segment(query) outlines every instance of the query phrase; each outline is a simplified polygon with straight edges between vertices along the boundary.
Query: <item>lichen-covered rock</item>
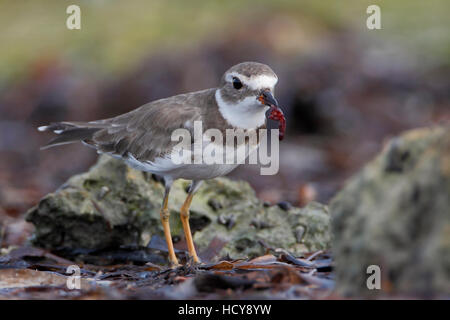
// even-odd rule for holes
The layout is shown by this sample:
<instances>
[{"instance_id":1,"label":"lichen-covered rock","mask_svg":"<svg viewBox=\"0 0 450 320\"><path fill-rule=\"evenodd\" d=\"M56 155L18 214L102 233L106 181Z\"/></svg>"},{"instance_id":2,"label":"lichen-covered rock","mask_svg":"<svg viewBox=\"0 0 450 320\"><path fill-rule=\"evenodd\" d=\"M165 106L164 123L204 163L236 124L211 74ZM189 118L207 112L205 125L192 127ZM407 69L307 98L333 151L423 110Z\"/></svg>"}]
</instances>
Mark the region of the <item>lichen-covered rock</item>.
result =
<instances>
[{"instance_id":1,"label":"lichen-covered rock","mask_svg":"<svg viewBox=\"0 0 450 320\"><path fill-rule=\"evenodd\" d=\"M347 185L330 203L333 235L333 251L336 263L337 287L340 293L352 295L371 295L391 293L413 295L450 295L450 126L414 130L390 141L379 156L366 166L361 172L351 179ZM366 273L369 265L378 265L381 269L381 290L367 290L367 279L373 272Z\"/></svg>"},{"instance_id":2,"label":"lichen-covered rock","mask_svg":"<svg viewBox=\"0 0 450 320\"><path fill-rule=\"evenodd\" d=\"M130 168L120 161L104 156L88 172L72 177L57 191L44 197L39 204L28 212L27 220L33 222L36 228L33 240L34 244L51 249L96 249L116 247L120 245L145 245L153 235L163 235L159 214L164 190L162 184L143 173ZM327 248L330 240L329 225L329 218L327 207L314 202L305 208L292 208L286 211L276 206L265 207L257 198L253 190L246 182L218 178L206 181L196 193L191 208L191 227L194 233L194 239L199 251L206 248L216 236L227 243L218 255L221 256L228 254L232 257L242 257L263 254L265 250L258 240L263 240L268 246L284 248L297 254L304 252ZM170 220L173 236L183 235L179 214L179 209L187 194L188 181L178 180L173 185L169 198Z\"/></svg>"}]
</instances>

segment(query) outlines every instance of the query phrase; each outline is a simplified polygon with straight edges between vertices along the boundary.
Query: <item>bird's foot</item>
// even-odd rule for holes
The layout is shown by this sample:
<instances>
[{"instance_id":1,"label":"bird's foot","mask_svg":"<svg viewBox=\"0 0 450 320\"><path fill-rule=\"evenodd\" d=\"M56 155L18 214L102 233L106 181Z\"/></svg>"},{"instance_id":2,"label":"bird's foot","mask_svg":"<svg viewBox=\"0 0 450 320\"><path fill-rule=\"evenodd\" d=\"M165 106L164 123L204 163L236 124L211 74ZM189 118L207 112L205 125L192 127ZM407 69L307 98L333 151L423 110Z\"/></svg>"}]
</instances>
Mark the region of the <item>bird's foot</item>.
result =
<instances>
[{"instance_id":1,"label":"bird's foot","mask_svg":"<svg viewBox=\"0 0 450 320\"><path fill-rule=\"evenodd\" d=\"M204 264L197 256L193 256L189 255L187 260L186 262L186 266L195 267L193 268L200 266Z\"/></svg>"},{"instance_id":2,"label":"bird's foot","mask_svg":"<svg viewBox=\"0 0 450 320\"><path fill-rule=\"evenodd\" d=\"M182 266L178 261L179 260L174 261L170 260L172 261L169 261L169 268L172 269L176 269Z\"/></svg>"}]
</instances>

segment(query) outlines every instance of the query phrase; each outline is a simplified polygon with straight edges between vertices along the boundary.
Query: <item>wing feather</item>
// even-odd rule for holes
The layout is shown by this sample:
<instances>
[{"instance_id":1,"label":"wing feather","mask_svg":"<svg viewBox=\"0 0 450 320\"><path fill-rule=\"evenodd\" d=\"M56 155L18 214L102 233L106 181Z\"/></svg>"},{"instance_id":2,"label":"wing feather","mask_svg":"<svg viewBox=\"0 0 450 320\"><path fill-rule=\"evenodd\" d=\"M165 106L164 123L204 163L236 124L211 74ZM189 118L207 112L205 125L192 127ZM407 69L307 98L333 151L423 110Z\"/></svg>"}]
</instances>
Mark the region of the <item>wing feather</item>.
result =
<instances>
[{"instance_id":1,"label":"wing feather","mask_svg":"<svg viewBox=\"0 0 450 320\"><path fill-rule=\"evenodd\" d=\"M152 161L171 152L172 149L179 141L171 141L171 136L174 130L180 128L188 129L193 137L193 129L192 124L203 117L214 96L215 88L201 91L179 95L155 101L144 105L130 112L112 118L88 122L62 122L54 123L39 128L40 131L53 131L58 134L45 148L57 145L81 141L95 148L101 153L107 153L118 156L127 157L131 156L139 161Z\"/></svg>"},{"instance_id":2,"label":"wing feather","mask_svg":"<svg viewBox=\"0 0 450 320\"><path fill-rule=\"evenodd\" d=\"M171 141L171 136L174 129L183 128L193 131L191 127L186 125L202 118L200 106L194 104L197 99L189 99L188 95L180 95L170 98L156 101L143 106L126 114L108 120L108 125L94 133L91 140L86 142L91 144L101 152L111 153L115 155L125 156L130 153L135 159L142 161L152 161L157 157L170 153L172 148L177 142Z\"/></svg>"}]
</instances>

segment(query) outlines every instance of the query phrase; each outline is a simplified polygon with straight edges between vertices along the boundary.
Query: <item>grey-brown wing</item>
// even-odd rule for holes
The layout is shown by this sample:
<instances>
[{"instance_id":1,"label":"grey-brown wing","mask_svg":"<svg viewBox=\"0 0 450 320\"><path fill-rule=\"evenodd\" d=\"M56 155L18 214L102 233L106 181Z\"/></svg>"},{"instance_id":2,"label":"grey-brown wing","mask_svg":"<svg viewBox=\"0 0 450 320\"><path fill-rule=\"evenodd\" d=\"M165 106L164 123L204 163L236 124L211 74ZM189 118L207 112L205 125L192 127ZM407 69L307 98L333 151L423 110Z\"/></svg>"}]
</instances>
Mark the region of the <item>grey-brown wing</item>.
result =
<instances>
[{"instance_id":1,"label":"grey-brown wing","mask_svg":"<svg viewBox=\"0 0 450 320\"><path fill-rule=\"evenodd\" d=\"M93 146L101 152L106 152L121 156L131 155L138 160L143 161L152 161L159 156L170 153L173 146L179 142L171 140L171 136L174 130L180 128L185 128L192 131L194 121L201 120L201 108L193 104L192 100L184 95L180 95L166 99L160 100L150 103L130 112L114 118L93 122L104 127L94 133L91 139L86 139L85 142Z\"/></svg>"}]
</instances>

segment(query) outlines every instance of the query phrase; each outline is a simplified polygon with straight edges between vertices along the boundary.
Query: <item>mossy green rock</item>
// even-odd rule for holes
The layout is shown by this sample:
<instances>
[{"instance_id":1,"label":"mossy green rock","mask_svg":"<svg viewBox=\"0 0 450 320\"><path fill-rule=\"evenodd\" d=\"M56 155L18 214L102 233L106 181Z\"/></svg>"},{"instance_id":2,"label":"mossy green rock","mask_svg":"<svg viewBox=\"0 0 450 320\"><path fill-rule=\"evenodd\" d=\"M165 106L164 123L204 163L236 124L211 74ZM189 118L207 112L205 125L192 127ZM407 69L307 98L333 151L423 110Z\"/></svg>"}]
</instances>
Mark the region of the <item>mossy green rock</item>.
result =
<instances>
[{"instance_id":1,"label":"mossy green rock","mask_svg":"<svg viewBox=\"0 0 450 320\"><path fill-rule=\"evenodd\" d=\"M36 228L33 238L34 244L51 249L63 248L74 249L98 249L116 247L123 245L145 245L153 235L164 236L159 216L164 188L161 184L142 172L131 169L122 162L104 155L88 172L70 178L59 190L44 197L39 204L28 212L27 220L33 222ZM233 181L224 177L205 181L195 196L191 208L191 227L194 233L194 240L200 252L207 247L215 237L227 242L217 256L245 257L263 254L265 250L260 241L271 247L286 249L296 254L328 248L330 240L329 226L330 220L326 206L314 202L304 208L292 208L286 211L276 206L264 206L247 183L242 181ZM169 200L170 220L173 236L183 236L179 214L179 210L187 194L188 181L177 180L172 187Z\"/></svg>"},{"instance_id":2,"label":"mossy green rock","mask_svg":"<svg viewBox=\"0 0 450 320\"><path fill-rule=\"evenodd\" d=\"M337 288L341 294L361 296L393 293L405 295L437 296L450 294L450 126L413 130L390 141L381 153L359 173L349 181L347 185L330 203L330 212L332 217L333 241L333 252L336 263ZM367 279L374 271L366 272L369 265L378 265L381 270L381 290L368 290Z\"/></svg>"}]
</instances>

